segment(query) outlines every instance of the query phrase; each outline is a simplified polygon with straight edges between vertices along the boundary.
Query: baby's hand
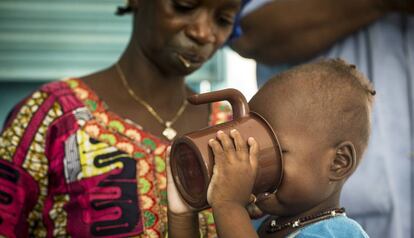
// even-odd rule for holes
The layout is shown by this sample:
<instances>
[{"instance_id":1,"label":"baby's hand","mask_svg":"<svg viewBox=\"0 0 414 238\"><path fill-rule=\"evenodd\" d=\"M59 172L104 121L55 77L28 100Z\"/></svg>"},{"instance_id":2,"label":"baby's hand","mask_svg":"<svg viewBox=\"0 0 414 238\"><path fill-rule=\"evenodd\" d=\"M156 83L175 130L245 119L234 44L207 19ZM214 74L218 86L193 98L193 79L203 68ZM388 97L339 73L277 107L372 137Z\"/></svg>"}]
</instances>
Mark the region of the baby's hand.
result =
<instances>
[{"instance_id":1,"label":"baby's hand","mask_svg":"<svg viewBox=\"0 0 414 238\"><path fill-rule=\"evenodd\" d=\"M209 143L214 155L215 164L213 170L213 175L208 189L207 198L208 202L212 207L222 203L228 203L237 204L245 207L249 202L250 197L255 181L258 164L258 156L259 146L255 139L251 137L246 142L237 130L232 130L230 133L231 139L228 135L221 131L217 132L217 139L211 139Z\"/></svg>"}]
</instances>

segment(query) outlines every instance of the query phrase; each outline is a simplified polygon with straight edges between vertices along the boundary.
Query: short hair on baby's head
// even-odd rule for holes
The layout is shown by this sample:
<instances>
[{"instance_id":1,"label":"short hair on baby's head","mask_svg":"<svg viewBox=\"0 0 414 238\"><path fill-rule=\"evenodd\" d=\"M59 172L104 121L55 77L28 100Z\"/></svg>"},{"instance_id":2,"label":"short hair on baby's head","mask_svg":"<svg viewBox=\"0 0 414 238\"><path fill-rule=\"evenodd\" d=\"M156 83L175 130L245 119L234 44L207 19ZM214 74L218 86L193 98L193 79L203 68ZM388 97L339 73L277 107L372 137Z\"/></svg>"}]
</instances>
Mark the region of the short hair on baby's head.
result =
<instances>
[{"instance_id":1,"label":"short hair on baby's head","mask_svg":"<svg viewBox=\"0 0 414 238\"><path fill-rule=\"evenodd\" d=\"M354 144L357 154L358 162L360 159L369 141L371 119L370 115L375 92L370 82L362 73L358 71L354 65L350 65L341 59L322 59L306 64L300 65L277 75L264 86L264 88L284 84L288 91L292 90L292 93L304 98L303 103L307 104L302 107L301 115L306 117L310 127L310 131L315 137L336 145L344 141L350 141Z\"/></svg>"}]
</instances>

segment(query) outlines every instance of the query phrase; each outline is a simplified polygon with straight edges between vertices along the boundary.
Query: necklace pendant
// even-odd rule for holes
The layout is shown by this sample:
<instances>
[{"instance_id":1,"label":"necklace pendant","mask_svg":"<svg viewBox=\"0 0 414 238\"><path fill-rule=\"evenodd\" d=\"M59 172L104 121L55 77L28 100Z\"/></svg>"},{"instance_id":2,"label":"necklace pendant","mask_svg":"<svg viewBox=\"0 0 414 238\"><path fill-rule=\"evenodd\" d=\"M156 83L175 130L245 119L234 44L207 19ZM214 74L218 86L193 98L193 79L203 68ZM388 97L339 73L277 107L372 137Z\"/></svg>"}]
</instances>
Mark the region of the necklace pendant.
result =
<instances>
[{"instance_id":1,"label":"necklace pendant","mask_svg":"<svg viewBox=\"0 0 414 238\"><path fill-rule=\"evenodd\" d=\"M171 141L172 140L176 137L177 133L174 129L169 126L171 126L170 123L166 123L166 127L162 133L167 139Z\"/></svg>"}]
</instances>

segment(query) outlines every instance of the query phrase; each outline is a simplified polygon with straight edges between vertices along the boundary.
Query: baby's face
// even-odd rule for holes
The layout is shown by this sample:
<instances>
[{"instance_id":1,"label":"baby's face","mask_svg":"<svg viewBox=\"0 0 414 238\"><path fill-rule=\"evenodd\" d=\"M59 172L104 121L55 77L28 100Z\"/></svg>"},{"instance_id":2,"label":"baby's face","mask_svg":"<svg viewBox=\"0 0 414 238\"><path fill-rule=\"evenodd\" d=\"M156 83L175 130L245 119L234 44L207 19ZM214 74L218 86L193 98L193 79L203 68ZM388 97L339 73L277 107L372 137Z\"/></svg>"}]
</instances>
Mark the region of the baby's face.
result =
<instances>
[{"instance_id":1,"label":"baby's face","mask_svg":"<svg viewBox=\"0 0 414 238\"><path fill-rule=\"evenodd\" d=\"M264 212L272 214L285 216L301 214L316 206L327 198L331 193L329 183L329 171L331 159L335 154L335 148L331 148L321 139L322 135L315 132L312 127L311 111L307 102L306 96L286 88L286 86L280 86L260 92L250 101L250 108L264 117L270 124L278 137L282 149L284 166L283 171L283 180L276 194L271 196L267 199L258 201L257 206Z\"/></svg>"}]
</instances>

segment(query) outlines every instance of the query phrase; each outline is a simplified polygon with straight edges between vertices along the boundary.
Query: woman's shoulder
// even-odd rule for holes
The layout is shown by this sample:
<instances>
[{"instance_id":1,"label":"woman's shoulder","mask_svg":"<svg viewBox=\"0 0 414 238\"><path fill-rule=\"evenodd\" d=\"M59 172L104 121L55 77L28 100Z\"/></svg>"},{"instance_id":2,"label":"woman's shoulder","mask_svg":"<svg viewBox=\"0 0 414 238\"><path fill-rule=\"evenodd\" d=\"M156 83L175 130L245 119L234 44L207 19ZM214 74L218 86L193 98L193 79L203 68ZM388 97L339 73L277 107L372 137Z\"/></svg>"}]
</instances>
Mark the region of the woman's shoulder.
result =
<instances>
[{"instance_id":1,"label":"woman's shoulder","mask_svg":"<svg viewBox=\"0 0 414 238\"><path fill-rule=\"evenodd\" d=\"M78 83L80 80L77 78L66 78L58 80L57 80L45 83L36 89L20 102L23 103L31 98L37 98L40 94L44 97L51 98L51 96L54 100L58 100L60 96L61 97L67 96L70 95L75 95L74 91L73 90L73 85Z\"/></svg>"},{"instance_id":2,"label":"woman's shoulder","mask_svg":"<svg viewBox=\"0 0 414 238\"><path fill-rule=\"evenodd\" d=\"M68 78L61 80L45 83L24 98L11 109L6 121L5 128L18 117L31 121L31 118L37 117L42 118L43 116L52 115L58 116L82 106L82 103L77 99L76 94L70 84L77 82L77 78Z\"/></svg>"},{"instance_id":3,"label":"woman's shoulder","mask_svg":"<svg viewBox=\"0 0 414 238\"><path fill-rule=\"evenodd\" d=\"M66 78L54 81L46 83L38 88L35 92L31 94L28 98L36 97L36 95L41 95L45 102L56 104L60 106L63 112L69 111L83 105L80 101L77 96L76 89L80 83L80 80L77 78Z\"/></svg>"},{"instance_id":4,"label":"woman's shoulder","mask_svg":"<svg viewBox=\"0 0 414 238\"><path fill-rule=\"evenodd\" d=\"M73 112L77 112L78 108L83 107L82 103L77 99L75 94L69 84L68 79L47 83L41 86L21 101L12 109L7 118L0 135L0 154L2 158L8 158L11 162L13 158L21 161L29 152L40 154L45 152L45 147L47 139L51 133L51 128L59 121L62 128L68 125L68 120L62 120L66 118L70 119L75 117Z\"/></svg>"}]
</instances>

